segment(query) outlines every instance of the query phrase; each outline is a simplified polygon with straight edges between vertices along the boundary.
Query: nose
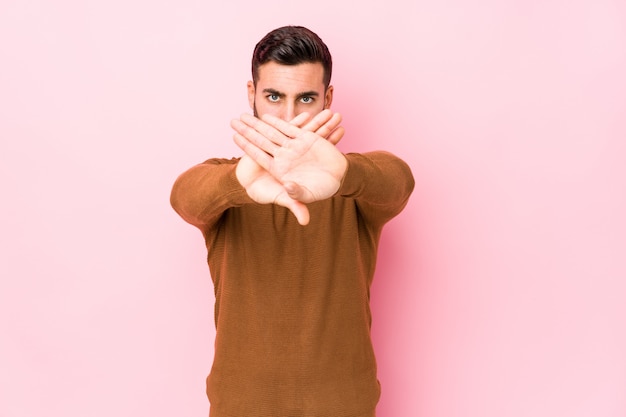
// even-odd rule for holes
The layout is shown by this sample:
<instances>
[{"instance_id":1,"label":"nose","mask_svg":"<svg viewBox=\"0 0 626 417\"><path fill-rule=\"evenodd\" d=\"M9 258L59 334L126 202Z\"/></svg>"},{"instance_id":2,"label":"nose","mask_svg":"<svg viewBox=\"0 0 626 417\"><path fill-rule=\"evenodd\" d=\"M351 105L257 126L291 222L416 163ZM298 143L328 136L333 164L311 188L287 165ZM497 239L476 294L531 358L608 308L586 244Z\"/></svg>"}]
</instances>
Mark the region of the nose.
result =
<instances>
[{"instance_id":1,"label":"nose","mask_svg":"<svg viewBox=\"0 0 626 417\"><path fill-rule=\"evenodd\" d=\"M283 120L290 122L296 115L296 109L294 104L292 103L288 103L290 104L286 104L285 109L283 115Z\"/></svg>"}]
</instances>

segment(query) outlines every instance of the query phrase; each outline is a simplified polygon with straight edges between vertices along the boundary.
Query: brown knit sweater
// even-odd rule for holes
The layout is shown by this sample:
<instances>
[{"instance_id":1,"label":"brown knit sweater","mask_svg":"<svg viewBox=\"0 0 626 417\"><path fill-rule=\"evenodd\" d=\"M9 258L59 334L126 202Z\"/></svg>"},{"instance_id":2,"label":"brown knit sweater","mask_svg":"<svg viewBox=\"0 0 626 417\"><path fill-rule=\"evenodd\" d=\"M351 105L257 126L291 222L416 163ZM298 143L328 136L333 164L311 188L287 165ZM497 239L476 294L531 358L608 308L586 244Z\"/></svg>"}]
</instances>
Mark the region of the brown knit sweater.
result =
<instances>
[{"instance_id":1,"label":"brown knit sweater","mask_svg":"<svg viewBox=\"0 0 626 417\"><path fill-rule=\"evenodd\" d=\"M207 379L207 392L211 405L211 417L359 417L374 410L380 394L370 333L369 291L375 268L377 248L382 226L403 209L413 189L414 181L408 165L388 152L373 152L365 154L347 154L348 167L340 188L333 198L309 204L310 222L307 226L300 226L291 212L280 206L258 204L252 201L235 177L237 159L211 159L184 172L173 185L171 204L182 218L202 230L208 250L208 262L215 289L215 313L216 335L213 367Z\"/></svg>"}]
</instances>

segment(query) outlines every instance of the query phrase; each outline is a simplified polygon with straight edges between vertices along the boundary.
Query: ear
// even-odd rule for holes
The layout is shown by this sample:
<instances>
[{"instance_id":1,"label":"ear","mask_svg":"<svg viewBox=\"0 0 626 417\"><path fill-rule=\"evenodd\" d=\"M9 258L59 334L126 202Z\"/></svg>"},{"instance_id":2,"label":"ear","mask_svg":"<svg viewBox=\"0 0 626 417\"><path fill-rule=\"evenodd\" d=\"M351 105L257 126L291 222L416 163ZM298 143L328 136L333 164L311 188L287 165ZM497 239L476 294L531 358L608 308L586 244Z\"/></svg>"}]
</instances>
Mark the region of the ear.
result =
<instances>
[{"instance_id":1,"label":"ear","mask_svg":"<svg viewBox=\"0 0 626 417\"><path fill-rule=\"evenodd\" d=\"M332 103L333 93L334 88L333 87L331 84L326 90L325 94L324 103L324 109L329 109Z\"/></svg>"},{"instance_id":2,"label":"ear","mask_svg":"<svg viewBox=\"0 0 626 417\"><path fill-rule=\"evenodd\" d=\"M254 109L255 89L255 86L253 82L254 81L248 81L247 85L247 89L249 105L251 109Z\"/></svg>"}]
</instances>

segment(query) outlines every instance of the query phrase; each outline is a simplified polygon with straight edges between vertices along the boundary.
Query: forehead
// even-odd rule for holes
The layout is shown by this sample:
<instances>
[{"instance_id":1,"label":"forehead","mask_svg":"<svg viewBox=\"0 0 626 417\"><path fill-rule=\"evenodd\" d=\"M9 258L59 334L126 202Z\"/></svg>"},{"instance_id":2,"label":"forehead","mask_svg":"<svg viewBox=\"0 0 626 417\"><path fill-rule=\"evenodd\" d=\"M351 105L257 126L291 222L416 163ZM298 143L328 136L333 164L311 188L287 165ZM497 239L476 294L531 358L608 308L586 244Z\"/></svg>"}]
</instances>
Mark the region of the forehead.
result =
<instances>
[{"instance_id":1,"label":"forehead","mask_svg":"<svg viewBox=\"0 0 626 417\"><path fill-rule=\"evenodd\" d=\"M324 90L324 82L323 80L324 72L322 64L318 62L314 63L303 63L295 65L284 65L271 61L260 66L258 72L257 89L271 88L283 92L294 92L306 90Z\"/></svg>"}]
</instances>

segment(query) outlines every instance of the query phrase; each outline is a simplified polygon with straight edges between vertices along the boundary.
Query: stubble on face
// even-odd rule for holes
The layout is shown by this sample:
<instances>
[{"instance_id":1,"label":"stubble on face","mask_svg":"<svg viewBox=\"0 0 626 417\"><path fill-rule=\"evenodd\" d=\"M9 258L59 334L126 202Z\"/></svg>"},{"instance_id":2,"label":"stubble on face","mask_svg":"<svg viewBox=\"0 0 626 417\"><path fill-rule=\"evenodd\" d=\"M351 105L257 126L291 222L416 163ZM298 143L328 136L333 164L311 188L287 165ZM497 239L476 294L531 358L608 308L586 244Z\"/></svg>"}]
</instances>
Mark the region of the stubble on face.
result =
<instances>
[{"instance_id":1,"label":"stubble on face","mask_svg":"<svg viewBox=\"0 0 626 417\"><path fill-rule=\"evenodd\" d=\"M254 98L253 109L253 115L258 118L259 117L258 114L256 104L256 97Z\"/></svg>"}]
</instances>

